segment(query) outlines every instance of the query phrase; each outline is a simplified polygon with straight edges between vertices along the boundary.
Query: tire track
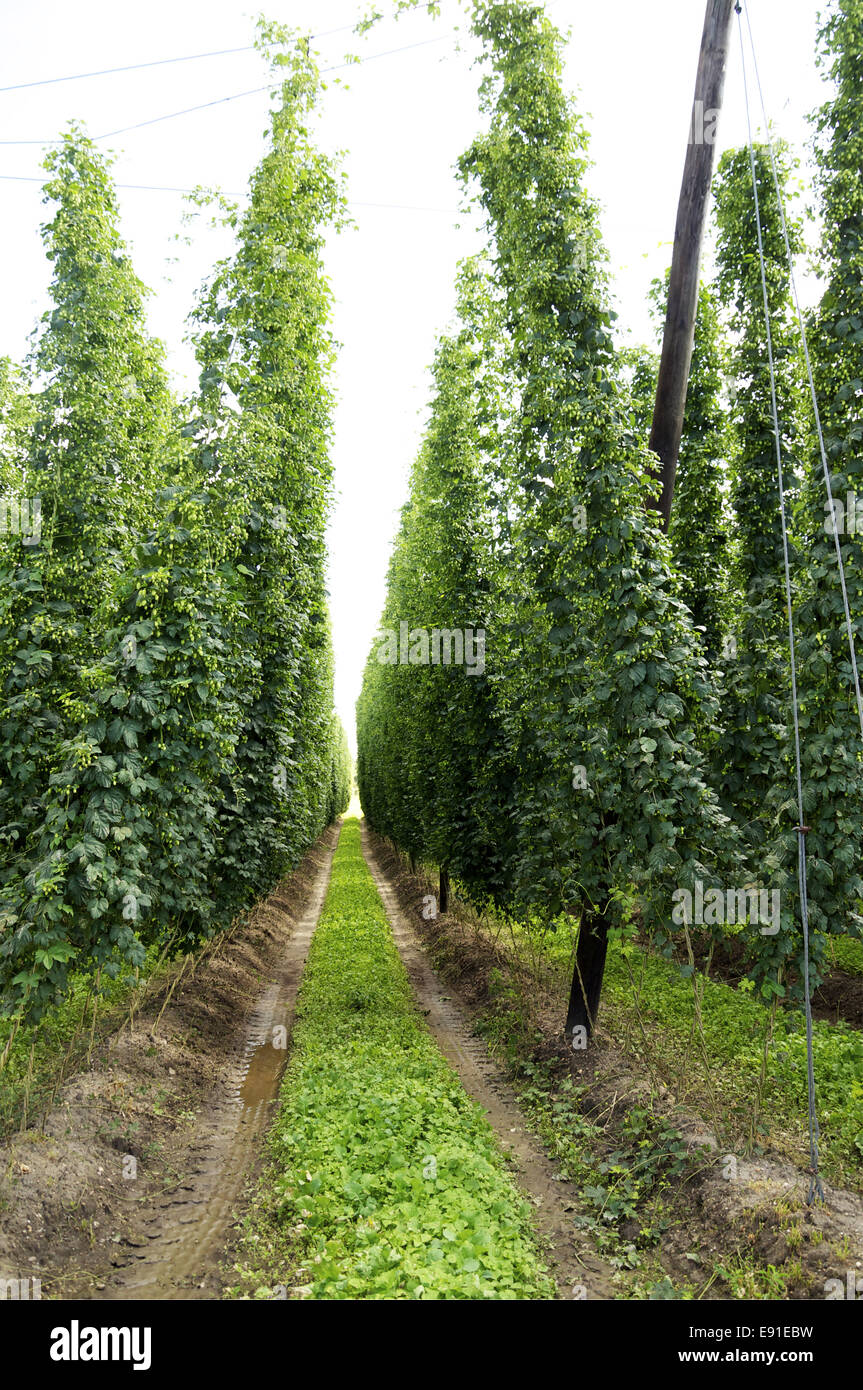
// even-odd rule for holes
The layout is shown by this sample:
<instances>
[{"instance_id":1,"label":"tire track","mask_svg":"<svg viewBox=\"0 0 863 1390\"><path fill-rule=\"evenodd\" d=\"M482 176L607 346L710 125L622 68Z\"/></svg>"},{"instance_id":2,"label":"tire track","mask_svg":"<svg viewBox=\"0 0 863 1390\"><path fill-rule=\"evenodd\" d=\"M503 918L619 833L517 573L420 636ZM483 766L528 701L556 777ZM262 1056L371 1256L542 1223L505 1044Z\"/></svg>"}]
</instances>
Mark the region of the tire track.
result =
<instances>
[{"instance_id":1,"label":"tire track","mask_svg":"<svg viewBox=\"0 0 863 1390\"><path fill-rule=\"evenodd\" d=\"M384 905L398 949L419 1004L440 1050L457 1072L467 1093L481 1105L505 1152L516 1162L519 1185L535 1209L535 1224L548 1247L549 1262L562 1300L613 1300L618 1291L612 1280L612 1269L598 1255L575 1226L571 1214L578 1204L579 1194L574 1185L556 1177L555 1166L528 1129L514 1091L473 1032L469 1011L452 997L439 980L407 915L402 910L395 890L376 861L365 822L361 822L364 857Z\"/></svg>"},{"instance_id":2,"label":"tire track","mask_svg":"<svg viewBox=\"0 0 863 1390\"><path fill-rule=\"evenodd\" d=\"M264 991L250 1017L243 1042L230 1062L222 1099L214 1103L200 1121L200 1140L191 1150L194 1165L177 1191L148 1204L137 1220L135 1234L126 1238L127 1253L116 1258L117 1271L98 1297L102 1300L192 1300L219 1296L203 1290L212 1279L237 1200L256 1157L262 1135L267 1126L286 1061L297 996L309 947L329 885L334 849L329 849L306 905L286 945L275 980ZM273 897L268 904L278 912L278 899Z\"/></svg>"}]
</instances>

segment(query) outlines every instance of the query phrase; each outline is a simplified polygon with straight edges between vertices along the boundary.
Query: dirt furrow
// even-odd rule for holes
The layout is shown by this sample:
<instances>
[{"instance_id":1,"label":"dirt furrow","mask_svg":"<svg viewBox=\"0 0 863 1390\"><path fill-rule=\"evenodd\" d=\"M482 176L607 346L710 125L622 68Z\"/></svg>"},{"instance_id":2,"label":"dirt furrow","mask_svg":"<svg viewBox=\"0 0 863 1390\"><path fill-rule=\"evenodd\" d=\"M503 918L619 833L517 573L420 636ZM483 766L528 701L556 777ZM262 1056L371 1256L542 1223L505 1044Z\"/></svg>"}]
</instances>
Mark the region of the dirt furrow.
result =
<instances>
[{"instance_id":1,"label":"dirt furrow","mask_svg":"<svg viewBox=\"0 0 863 1390\"><path fill-rule=\"evenodd\" d=\"M399 904L396 891L376 859L367 827L363 821L363 852L392 927L393 935L416 996L441 1051L457 1072L468 1094L480 1104L508 1155L514 1160L519 1184L536 1209L535 1224L548 1246L550 1266L563 1300L612 1300L616 1294L611 1268L599 1257L575 1226L571 1214L577 1204L576 1188L559 1177L552 1162L528 1130L515 1093L473 1032L469 1013L442 984L428 960L411 923Z\"/></svg>"},{"instance_id":2,"label":"dirt furrow","mask_svg":"<svg viewBox=\"0 0 863 1390\"><path fill-rule=\"evenodd\" d=\"M249 1021L245 1041L231 1068L224 1101L217 1102L201 1122L201 1158L183 1191L188 1194L156 1206L140 1224L147 1243L111 1281L101 1295L103 1299L189 1300L200 1296L201 1276L221 1249L238 1196L254 1162L258 1142L266 1126L284 1068L297 995L309 946L324 902L332 864L331 852L321 869L305 909L285 947L277 976L261 997Z\"/></svg>"},{"instance_id":3,"label":"dirt furrow","mask_svg":"<svg viewBox=\"0 0 863 1390\"><path fill-rule=\"evenodd\" d=\"M0 1276L41 1279L44 1297L98 1301L215 1299L222 1295L221 1269L247 1179L254 1173L286 1060L297 994L307 953L327 892L338 829L333 826L308 853L297 870L252 912L249 922L205 952L163 1006L166 984L95 1051L91 1067L70 1078L44 1122L0 1145Z\"/></svg>"}]
</instances>

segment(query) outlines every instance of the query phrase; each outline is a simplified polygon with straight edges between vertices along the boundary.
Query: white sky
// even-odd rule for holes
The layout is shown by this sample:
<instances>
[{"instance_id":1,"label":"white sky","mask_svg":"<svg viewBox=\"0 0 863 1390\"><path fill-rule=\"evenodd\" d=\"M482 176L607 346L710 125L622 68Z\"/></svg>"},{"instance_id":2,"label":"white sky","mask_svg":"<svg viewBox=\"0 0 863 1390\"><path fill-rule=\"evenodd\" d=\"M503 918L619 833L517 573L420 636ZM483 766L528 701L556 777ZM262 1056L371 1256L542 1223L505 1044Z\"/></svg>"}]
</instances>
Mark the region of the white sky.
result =
<instances>
[{"instance_id":1,"label":"white sky","mask_svg":"<svg viewBox=\"0 0 863 1390\"><path fill-rule=\"evenodd\" d=\"M316 40L322 66L340 64L347 50L370 55L413 44L420 46L330 74L319 134L324 148L344 150L356 228L330 240L327 265L336 296L334 332L340 343L335 451L337 502L330 528L330 585L336 655L336 703L352 743L362 668L381 613L389 548L426 415L434 341L451 320L455 263L478 246L477 230L459 218L454 162L478 127L473 49L457 50L452 25L462 14L454 0L445 0L439 22L417 14L380 24L362 41L346 30ZM670 253L704 8L703 0L553 0L547 8L558 26L571 28L565 77L593 131L591 189L601 201L622 326L643 341L651 336L645 301L650 280L665 269ZM33 141L0 147L0 248L0 353L19 359L45 302L50 277L37 232L44 216L38 182L14 181L40 177L41 140L55 138L70 118L82 119L93 136L266 84L269 72L256 52L242 52L193 62L0 93L0 141ZM115 66L251 45L255 9L221 0L153 0L132 7L105 0L0 0L0 87ZM119 155L113 174L118 183L189 188L201 184L240 194L261 154L268 102L266 91L103 141ZM178 240L184 203L181 193L121 188L123 227L139 276L151 287L150 326L165 342L176 384L185 390L195 371L183 324L196 287L226 245L223 236L195 223L189 246ZM824 96L814 63L817 0L749 0L768 108L778 130L804 154L808 133L805 116ZM353 24L367 0L260 0L267 16L321 33ZM718 147L746 139L740 61L736 33Z\"/></svg>"}]
</instances>

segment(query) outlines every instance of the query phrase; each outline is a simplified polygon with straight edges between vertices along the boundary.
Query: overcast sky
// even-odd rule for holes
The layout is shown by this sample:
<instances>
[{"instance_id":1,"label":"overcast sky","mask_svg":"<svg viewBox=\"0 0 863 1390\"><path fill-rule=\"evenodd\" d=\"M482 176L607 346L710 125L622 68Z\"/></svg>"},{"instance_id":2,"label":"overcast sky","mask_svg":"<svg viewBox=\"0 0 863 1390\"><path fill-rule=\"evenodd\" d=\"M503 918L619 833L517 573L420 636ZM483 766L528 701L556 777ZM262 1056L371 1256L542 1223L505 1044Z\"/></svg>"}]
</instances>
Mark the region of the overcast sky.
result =
<instances>
[{"instance_id":1,"label":"overcast sky","mask_svg":"<svg viewBox=\"0 0 863 1390\"><path fill-rule=\"evenodd\" d=\"M380 24L361 41L349 33L366 0L264 0L267 16L312 30L328 82L320 123L321 144L344 152L355 228L330 239L327 264L335 295L335 333L339 343L335 456L337 503L330 527L330 586L336 651L337 707L354 743L354 711L363 665L381 613L389 549L427 411L430 363L436 338L450 324L456 263L480 244L476 228L459 215L454 162L477 128L475 51L453 33L461 12L454 0L444 0L440 21L416 14ZM55 137L70 118L82 119L94 137L209 101L221 104L120 134L101 142L118 153L114 174L120 188L123 227L139 275L152 289L150 327L165 342L176 385L187 390L195 375L183 325L197 286L227 243L198 222L184 228L182 190L205 184L239 195L262 152L268 94L237 95L268 83L267 68L251 46L257 10L223 0L153 0L132 7L102 0L1 0L0 88L141 62L233 49L248 50L124 73L0 92L0 187L3 197L0 353L20 358L45 303L50 270L41 249L40 142ZM557 25L572 32L566 51L566 80L592 130L591 188L602 204L622 329L645 341L651 336L645 301L650 280L668 265L704 10L703 0L554 0L546 6ZM778 130L804 154L810 133L804 117L825 95L814 64L817 0L749 0L768 108ZM718 148L746 139L740 60L736 32ZM360 66L340 67L348 50L367 58Z\"/></svg>"}]
</instances>

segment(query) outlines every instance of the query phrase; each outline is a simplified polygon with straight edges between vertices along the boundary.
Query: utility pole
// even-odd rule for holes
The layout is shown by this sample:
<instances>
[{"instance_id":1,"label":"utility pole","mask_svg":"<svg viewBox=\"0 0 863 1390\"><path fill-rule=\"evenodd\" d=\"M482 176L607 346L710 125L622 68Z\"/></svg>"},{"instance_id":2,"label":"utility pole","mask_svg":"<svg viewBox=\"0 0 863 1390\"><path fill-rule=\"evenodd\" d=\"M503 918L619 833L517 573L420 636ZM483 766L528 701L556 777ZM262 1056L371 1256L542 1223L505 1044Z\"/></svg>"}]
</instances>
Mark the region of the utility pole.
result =
<instances>
[{"instance_id":1,"label":"utility pole","mask_svg":"<svg viewBox=\"0 0 863 1390\"><path fill-rule=\"evenodd\" d=\"M649 448L660 457L654 477L662 484L661 499L650 502L660 512L666 531L670 519L692 353L698 298L700 257L714 165L714 144L723 95L735 0L707 0L687 151L677 217L664 338ZM585 1047L595 1027L603 980L610 920L607 901L602 901L583 912L578 937L565 1030L574 1048Z\"/></svg>"},{"instance_id":2,"label":"utility pole","mask_svg":"<svg viewBox=\"0 0 863 1390\"><path fill-rule=\"evenodd\" d=\"M677 215L667 311L649 448L660 457L655 476L662 486L660 499L650 502L659 511L667 532L670 520L693 347L698 297L701 250L713 172L717 125L722 104L735 0L707 0L687 151Z\"/></svg>"}]
</instances>

